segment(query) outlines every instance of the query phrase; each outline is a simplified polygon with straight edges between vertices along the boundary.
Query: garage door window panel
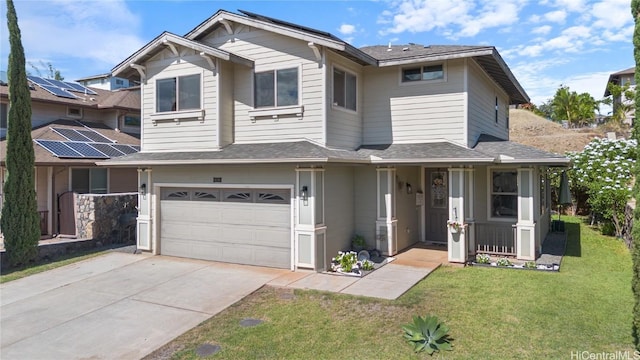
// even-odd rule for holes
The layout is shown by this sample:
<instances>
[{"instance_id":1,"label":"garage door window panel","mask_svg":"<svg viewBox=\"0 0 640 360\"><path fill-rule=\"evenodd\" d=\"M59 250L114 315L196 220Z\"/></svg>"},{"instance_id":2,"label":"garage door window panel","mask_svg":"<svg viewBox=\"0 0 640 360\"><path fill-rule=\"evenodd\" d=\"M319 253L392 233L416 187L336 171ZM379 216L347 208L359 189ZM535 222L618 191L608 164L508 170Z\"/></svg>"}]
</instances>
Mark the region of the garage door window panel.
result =
<instances>
[{"instance_id":1,"label":"garage door window panel","mask_svg":"<svg viewBox=\"0 0 640 360\"><path fill-rule=\"evenodd\" d=\"M256 198L256 202L261 203L285 204L289 204L289 195L288 191L280 191L272 190L274 191L268 190L270 191L259 190L261 191L257 191Z\"/></svg>"},{"instance_id":2,"label":"garage door window panel","mask_svg":"<svg viewBox=\"0 0 640 360\"><path fill-rule=\"evenodd\" d=\"M197 201L219 201L219 191L215 190L194 190L193 193L192 200Z\"/></svg>"},{"instance_id":3,"label":"garage door window panel","mask_svg":"<svg viewBox=\"0 0 640 360\"><path fill-rule=\"evenodd\" d=\"M224 201L233 202L253 202L252 200L252 193L248 191L229 190L225 190L227 191L224 191L225 196L224 197Z\"/></svg>"}]
</instances>

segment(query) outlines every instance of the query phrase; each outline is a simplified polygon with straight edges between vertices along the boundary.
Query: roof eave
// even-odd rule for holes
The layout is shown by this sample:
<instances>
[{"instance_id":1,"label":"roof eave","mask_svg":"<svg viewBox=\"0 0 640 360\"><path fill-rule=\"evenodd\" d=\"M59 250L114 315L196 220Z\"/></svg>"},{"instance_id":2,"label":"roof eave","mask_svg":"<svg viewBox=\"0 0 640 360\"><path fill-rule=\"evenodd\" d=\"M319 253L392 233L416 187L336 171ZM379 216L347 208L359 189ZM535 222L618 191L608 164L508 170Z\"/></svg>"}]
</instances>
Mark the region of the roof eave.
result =
<instances>
[{"instance_id":1,"label":"roof eave","mask_svg":"<svg viewBox=\"0 0 640 360\"><path fill-rule=\"evenodd\" d=\"M96 165L108 167L135 166L149 166L172 165L206 165L259 164L297 163L368 163L368 160L352 159L346 159L323 157L317 158L306 158L266 159L203 159L181 160L157 160L125 161L111 160L96 162Z\"/></svg>"},{"instance_id":2,"label":"roof eave","mask_svg":"<svg viewBox=\"0 0 640 360\"><path fill-rule=\"evenodd\" d=\"M567 166L570 164L570 160L566 158L559 158L555 159L551 158L515 159L502 159L496 158L494 163L501 164L515 164L538 165L548 165L563 166Z\"/></svg>"},{"instance_id":3,"label":"roof eave","mask_svg":"<svg viewBox=\"0 0 640 360\"><path fill-rule=\"evenodd\" d=\"M468 51L449 52L442 54L413 56L399 59L381 60L378 61L378 66L383 67L412 64L428 61L438 61L474 57L479 56L492 55L494 48L484 48L482 49L476 49Z\"/></svg>"},{"instance_id":4,"label":"roof eave","mask_svg":"<svg viewBox=\"0 0 640 360\"><path fill-rule=\"evenodd\" d=\"M489 164L494 162L494 158L448 158L436 159L414 158L408 159L372 159L369 161L373 164L444 164Z\"/></svg>"},{"instance_id":5,"label":"roof eave","mask_svg":"<svg viewBox=\"0 0 640 360\"><path fill-rule=\"evenodd\" d=\"M224 20L229 20L243 25L250 26L260 29L269 31L283 35L293 37L308 42L312 42L319 45L338 50L344 51L346 46L344 42L335 40L312 34L299 30L292 29L276 24L269 23L258 19L254 19L229 12L221 10L189 32L184 37L191 40L197 39L209 29Z\"/></svg>"}]
</instances>

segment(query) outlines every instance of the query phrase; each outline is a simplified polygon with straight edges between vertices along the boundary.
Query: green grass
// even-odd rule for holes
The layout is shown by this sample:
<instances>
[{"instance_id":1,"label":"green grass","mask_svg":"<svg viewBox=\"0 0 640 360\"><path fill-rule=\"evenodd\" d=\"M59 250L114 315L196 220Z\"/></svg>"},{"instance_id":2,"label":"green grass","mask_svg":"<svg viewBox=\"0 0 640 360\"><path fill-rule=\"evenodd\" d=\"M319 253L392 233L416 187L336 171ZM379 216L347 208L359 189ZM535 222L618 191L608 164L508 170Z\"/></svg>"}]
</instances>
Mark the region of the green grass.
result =
<instances>
[{"instance_id":1,"label":"green grass","mask_svg":"<svg viewBox=\"0 0 640 360\"><path fill-rule=\"evenodd\" d=\"M46 271L84 260L104 254L107 251L103 249L93 249L91 250L77 252L59 257L52 261L38 263L24 267L14 268L2 271L0 275L0 283L3 283L15 280Z\"/></svg>"},{"instance_id":2,"label":"green grass","mask_svg":"<svg viewBox=\"0 0 640 360\"><path fill-rule=\"evenodd\" d=\"M183 335L148 357L153 358L199 359L194 350L199 346L206 343L221 345L222 351L210 357L216 359L278 358L309 359L406 359L429 358L426 354L413 354L410 346L403 340L401 326L411 321L413 315L435 314L450 327L454 350L434 357L478 359L526 359L571 358L571 351L609 352L626 351L633 357L631 330L631 313L633 302L631 290L631 259L629 251L616 239L599 235L575 218L569 218L566 225L569 232L567 251L559 273L474 267L441 267L396 301L386 301L320 292L265 287ZM243 328L238 323L245 318L261 318L265 322L255 327Z\"/></svg>"}]
</instances>

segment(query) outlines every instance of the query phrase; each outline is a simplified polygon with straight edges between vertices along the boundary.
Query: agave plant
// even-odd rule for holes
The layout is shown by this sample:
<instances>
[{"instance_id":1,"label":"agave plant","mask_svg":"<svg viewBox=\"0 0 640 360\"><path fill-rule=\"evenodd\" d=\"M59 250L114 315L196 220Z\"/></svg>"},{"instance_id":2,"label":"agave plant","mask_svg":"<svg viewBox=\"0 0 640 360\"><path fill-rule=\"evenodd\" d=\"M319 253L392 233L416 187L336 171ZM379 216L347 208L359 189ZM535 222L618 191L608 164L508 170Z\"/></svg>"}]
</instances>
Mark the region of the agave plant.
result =
<instances>
[{"instance_id":1,"label":"agave plant","mask_svg":"<svg viewBox=\"0 0 640 360\"><path fill-rule=\"evenodd\" d=\"M427 315L426 317L413 316L413 322L405 325L401 328L404 330L404 337L408 342L412 344L416 353L426 350L429 355L433 355L433 353L445 350L452 351L451 339L448 334L449 329L445 324L440 322L436 316Z\"/></svg>"}]
</instances>

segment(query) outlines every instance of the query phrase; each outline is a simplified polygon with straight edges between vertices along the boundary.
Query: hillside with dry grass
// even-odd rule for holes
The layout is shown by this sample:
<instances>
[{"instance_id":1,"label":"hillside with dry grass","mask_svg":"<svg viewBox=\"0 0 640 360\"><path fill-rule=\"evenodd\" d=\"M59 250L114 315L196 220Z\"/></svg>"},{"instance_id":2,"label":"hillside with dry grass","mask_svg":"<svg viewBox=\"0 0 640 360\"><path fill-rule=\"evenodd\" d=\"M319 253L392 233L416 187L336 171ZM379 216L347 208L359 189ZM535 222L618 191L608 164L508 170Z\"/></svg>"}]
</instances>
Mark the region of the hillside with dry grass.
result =
<instances>
[{"instance_id":1,"label":"hillside with dry grass","mask_svg":"<svg viewBox=\"0 0 640 360\"><path fill-rule=\"evenodd\" d=\"M530 146L553 153L563 154L567 152L580 151L595 137L601 137L604 135L597 129L566 129L560 124L550 121L539 116L528 110L516 109L510 109L509 115L510 127L510 140L521 144Z\"/></svg>"}]
</instances>

